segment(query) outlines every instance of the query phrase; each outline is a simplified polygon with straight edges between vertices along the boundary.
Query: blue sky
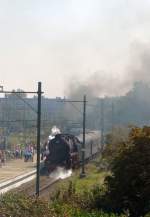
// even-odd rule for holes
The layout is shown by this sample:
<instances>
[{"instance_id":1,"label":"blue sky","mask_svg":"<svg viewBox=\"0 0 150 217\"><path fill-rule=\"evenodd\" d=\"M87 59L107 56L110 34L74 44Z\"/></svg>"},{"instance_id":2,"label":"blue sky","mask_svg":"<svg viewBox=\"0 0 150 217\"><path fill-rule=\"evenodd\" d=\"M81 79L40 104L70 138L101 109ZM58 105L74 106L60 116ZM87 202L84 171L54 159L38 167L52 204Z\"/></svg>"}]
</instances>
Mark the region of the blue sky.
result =
<instances>
[{"instance_id":1,"label":"blue sky","mask_svg":"<svg viewBox=\"0 0 150 217\"><path fill-rule=\"evenodd\" d=\"M67 86L70 79L74 79L83 80L90 76L97 71L106 81L106 85L112 85L109 78L112 77L115 86L119 88L122 83L132 82L129 78L128 65L132 64L132 57L138 55L134 45L140 43L149 46L150 30L150 0L70 0L13 0L0 0L0 70L1 84L7 89L22 88L26 90L35 90L37 81L42 81L44 90L47 96L64 96Z\"/></svg>"}]
</instances>

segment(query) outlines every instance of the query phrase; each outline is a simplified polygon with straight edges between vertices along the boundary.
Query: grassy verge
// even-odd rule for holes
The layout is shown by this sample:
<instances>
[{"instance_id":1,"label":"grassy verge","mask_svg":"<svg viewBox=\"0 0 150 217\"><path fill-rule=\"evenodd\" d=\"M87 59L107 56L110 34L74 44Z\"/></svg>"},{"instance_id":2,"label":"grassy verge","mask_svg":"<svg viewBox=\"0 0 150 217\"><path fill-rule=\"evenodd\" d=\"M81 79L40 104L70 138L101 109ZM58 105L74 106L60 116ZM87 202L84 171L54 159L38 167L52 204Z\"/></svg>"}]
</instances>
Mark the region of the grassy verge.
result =
<instances>
[{"instance_id":1,"label":"grassy verge","mask_svg":"<svg viewBox=\"0 0 150 217\"><path fill-rule=\"evenodd\" d=\"M110 214L105 213L100 211L95 211L89 212L85 210L80 209L80 208L69 205L65 203L56 202L56 200L53 204L49 204L48 201L44 201L39 199L33 198L29 198L26 196L21 194L13 193L9 193L4 196L0 198L0 217L42 217L92 217L118 217L118 215ZM122 215L121 217L126 217Z\"/></svg>"},{"instance_id":2,"label":"grassy verge","mask_svg":"<svg viewBox=\"0 0 150 217\"><path fill-rule=\"evenodd\" d=\"M68 178L62 182L58 183L55 187L55 190L61 189L66 189L68 186L71 181L76 187L76 191L77 193L81 193L88 189L88 190L92 188L95 185L102 185L105 177L106 177L107 174L108 176L108 172L103 172L105 171L99 172L97 167L95 163L96 162L91 162L91 163L86 165L85 167L85 171L86 175L84 178L80 178L80 172L82 171L78 170L74 171L72 176Z\"/></svg>"},{"instance_id":3,"label":"grassy verge","mask_svg":"<svg viewBox=\"0 0 150 217\"><path fill-rule=\"evenodd\" d=\"M94 185L102 185L104 178L108 173L104 172L99 172L97 168L95 163L91 163L86 165L85 169L86 173L86 177L81 179L80 176L80 170L76 170L71 177L59 183L55 186L55 190L53 193L55 196L52 201L52 193L51 196L51 202L47 200L34 198L30 198L25 195L14 193L9 193L0 198L0 217L31 217L29 216L36 217L94 217L125 217L125 215L118 215L109 213L105 213L102 211L94 210L96 209L90 207L92 203L93 198L91 192L90 194L90 189L92 189ZM61 192L61 196L56 194Z\"/></svg>"}]
</instances>

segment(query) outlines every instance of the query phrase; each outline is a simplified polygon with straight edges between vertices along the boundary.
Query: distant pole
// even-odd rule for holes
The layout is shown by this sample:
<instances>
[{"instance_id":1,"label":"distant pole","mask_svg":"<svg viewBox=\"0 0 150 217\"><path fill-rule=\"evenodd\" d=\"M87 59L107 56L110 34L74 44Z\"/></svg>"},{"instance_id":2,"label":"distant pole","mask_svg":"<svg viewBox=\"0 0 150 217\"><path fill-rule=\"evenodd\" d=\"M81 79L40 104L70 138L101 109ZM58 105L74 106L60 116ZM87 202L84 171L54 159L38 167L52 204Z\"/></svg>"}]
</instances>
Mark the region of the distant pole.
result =
<instances>
[{"instance_id":1,"label":"distant pole","mask_svg":"<svg viewBox=\"0 0 150 217\"><path fill-rule=\"evenodd\" d=\"M93 151L93 143L91 141L90 146L90 153L92 159Z\"/></svg>"},{"instance_id":2,"label":"distant pole","mask_svg":"<svg viewBox=\"0 0 150 217\"><path fill-rule=\"evenodd\" d=\"M81 178L85 177L85 135L86 121L86 95L84 95L83 102L83 135L82 150L82 170L80 176Z\"/></svg>"},{"instance_id":3,"label":"distant pole","mask_svg":"<svg viewBox=\"0 0 150 217\"><path fill-rule=\"evenodd\" d=\"M41 127L41 93L42 95L41 88L41 82L38 82L38 93L37 91L38 97L38 104L37 119L37 163L36 178L36 195L39 196L40 179L40 135L41 131L40 133Z\"/></svg>"},{"instance_id":4,"label":"distant pole","mask_svg":"<svg viewBox=\"0 0 150 217\"><path fill-rule=\"evenodd\" d=\"M113 134L114 122L114 104L112 100L112 132Z\"/></svg>"},{"instance_id":5,"label":"distant pole","mask_svg":"<svg viewBox=\"0 0 150 217\"><path fill-rule=\"evenodd\" d=\"M101 149L103 152L104 144L104 100L102 97L100 104L100 111L101 115L100 118L101 120L100 119L101 131Z\"/></svg>"}]
</instances>

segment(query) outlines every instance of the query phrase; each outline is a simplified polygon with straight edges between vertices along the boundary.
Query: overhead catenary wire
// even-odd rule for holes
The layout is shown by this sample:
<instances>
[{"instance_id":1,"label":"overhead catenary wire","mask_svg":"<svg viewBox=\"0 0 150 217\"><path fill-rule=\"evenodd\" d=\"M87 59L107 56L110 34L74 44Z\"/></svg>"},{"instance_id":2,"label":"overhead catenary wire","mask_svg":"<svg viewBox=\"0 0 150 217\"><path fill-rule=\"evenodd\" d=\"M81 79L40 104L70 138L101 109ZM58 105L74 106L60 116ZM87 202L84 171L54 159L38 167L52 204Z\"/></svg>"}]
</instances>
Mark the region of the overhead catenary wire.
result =
<instances>
[{"instance_id":1,"label":"overhead catenary wire","mask_svg":"<svg viewBox=\"0 0 150 217\"><path fill-rule=\"evenodd\" d=\"M18 92L13 92L15 95L16 96L26 104L30 107L31 111L32 109L37 115L37 110L35 110L35 108L31 106L32 105L25 100L24 101L24 97L23 99L19 94L18 96Z\"/></svg>"}]
</instances>

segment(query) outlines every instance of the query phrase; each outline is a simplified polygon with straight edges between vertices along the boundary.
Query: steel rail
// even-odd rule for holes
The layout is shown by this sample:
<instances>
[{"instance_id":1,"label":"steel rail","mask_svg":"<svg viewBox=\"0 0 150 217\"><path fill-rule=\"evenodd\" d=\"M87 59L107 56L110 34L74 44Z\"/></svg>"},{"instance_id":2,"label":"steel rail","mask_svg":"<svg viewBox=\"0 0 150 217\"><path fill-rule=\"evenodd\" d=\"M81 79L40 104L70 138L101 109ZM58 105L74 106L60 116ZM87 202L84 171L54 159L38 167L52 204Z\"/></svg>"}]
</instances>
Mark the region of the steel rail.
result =
<instances>
[{"instance_id":1,"label":"steel rail","mask_svg":"<svg viewBox=\"0 0 150 217\"><path fill-rule=\"evenodd\" d=\"M32 171L26 174L17 176L17 177L10 179L1 183L0 184L0 194L6 193L6 192L18 187L25 183L29 182L30 181L35 178L36 171L34 171L36 170Z\"/></svg>"},{"instance_id":2,"label":"steel rail","mask_svg":"<svg viewBox=\"0 0 150 217\"><path fill-rule=\"evenodd\" d=\"M17 176L16 178L5 181L0 183L0 193L2 196L2 194L19 187L24 184L28 183L32 180L35 179L36 172L35 170L30 172L29 172L26 174ZM39 189L40 194L41 193L45 191L45 190L49 188L56 183L61 180L63 180L60 178L51 180L50 181L48 184L46 184ZM101 152L102 151L96 151L98 152L94 153L90 156L86 157L85 162L86 164L97 157ZM36 196L36 192L34 191L30 193L29 192L29 197L32 196ZM80 160L79 164L80 166L78 167L80 167L82 163ZM29 179L32 178L31 180ZM18 191L21 192L23 191Z\"/></svg>"}]
</instances>

